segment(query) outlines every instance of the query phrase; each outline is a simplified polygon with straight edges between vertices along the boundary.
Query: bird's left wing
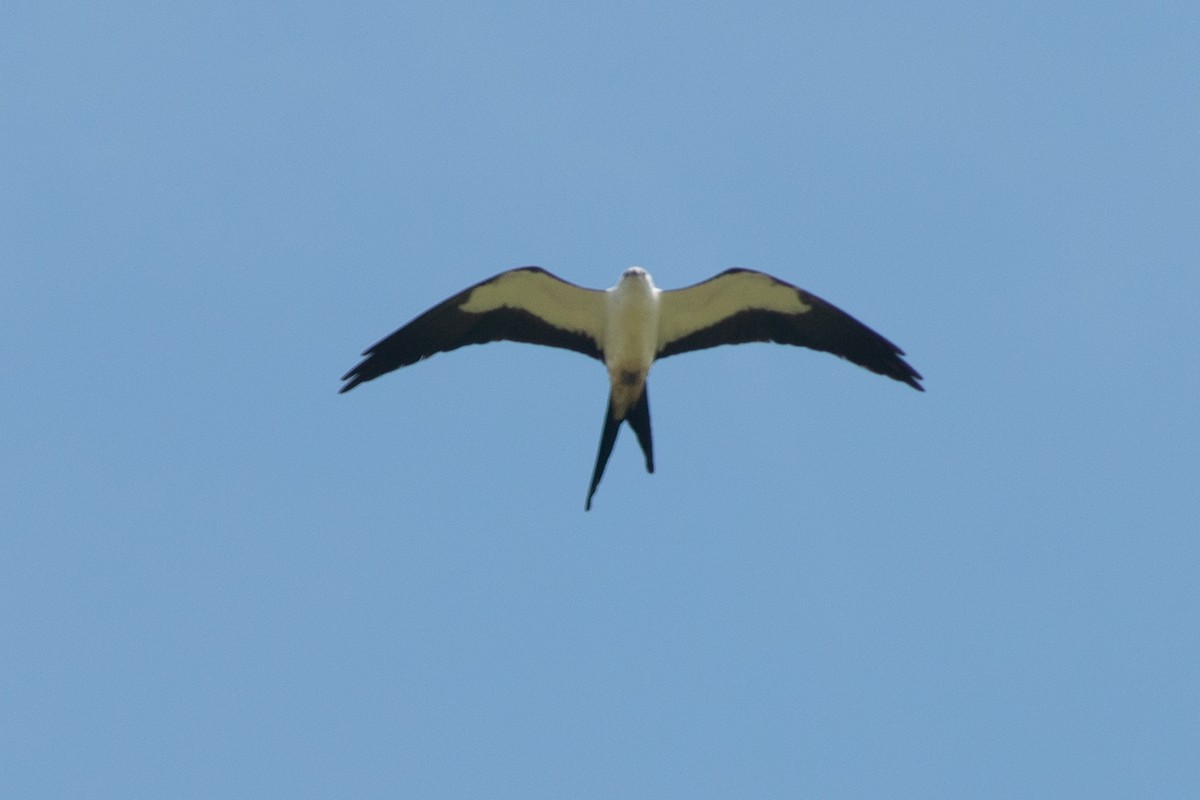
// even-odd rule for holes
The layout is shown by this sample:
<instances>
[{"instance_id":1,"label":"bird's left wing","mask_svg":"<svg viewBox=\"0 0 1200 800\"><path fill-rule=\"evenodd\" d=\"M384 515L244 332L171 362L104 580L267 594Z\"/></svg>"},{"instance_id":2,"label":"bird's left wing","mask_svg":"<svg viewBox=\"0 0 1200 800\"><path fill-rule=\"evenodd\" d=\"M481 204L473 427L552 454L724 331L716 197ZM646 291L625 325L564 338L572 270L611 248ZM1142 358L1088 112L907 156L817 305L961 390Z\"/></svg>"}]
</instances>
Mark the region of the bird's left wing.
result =
<instances>
[{"instance_id":1,"label":"bird's left wing","mask_svg":"<svg viewBox=\"0 0 1200 800\"><path fill-rule=\"evenodd\" d=\"M754 342L773 342L801 346L834 354L879 374L887 376L923 391L921 376L902 357L904 352L891 342L846 313L818 297L768 274L746 269L731 269L708 280L686 288L662 292L658 358L720 345Z\"/></svg>"}]
</instances>

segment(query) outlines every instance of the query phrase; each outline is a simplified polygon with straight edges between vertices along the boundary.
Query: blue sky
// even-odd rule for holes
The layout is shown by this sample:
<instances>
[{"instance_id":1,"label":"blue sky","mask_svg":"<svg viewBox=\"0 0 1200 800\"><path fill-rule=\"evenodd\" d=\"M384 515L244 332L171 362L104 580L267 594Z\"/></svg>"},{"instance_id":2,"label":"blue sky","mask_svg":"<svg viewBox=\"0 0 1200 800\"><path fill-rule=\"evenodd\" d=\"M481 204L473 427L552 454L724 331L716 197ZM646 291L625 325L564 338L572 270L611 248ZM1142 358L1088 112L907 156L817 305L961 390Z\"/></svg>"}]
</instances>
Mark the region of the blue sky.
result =
<instances>
[{"instance_id":1,"label":"blue sky","mask_svg":"<svg viewBox=\"0 0 1200 800\"><path fill-rule=\"evenodd\" d=\"M0 647L0 795L7 797L1194 797L1200 794L1200 327L1200 14L1192 3L853 4L39 3L6 7L0 38L1 353L8 377L0 401ZM600 366L569 352L500 343L441 356L338 396L338 379L364 347L470 282L527 263L603 288L634 263L671 289L737 265L766 270L832 301L900 344L928 381L925 395L822 354L778 346L722 348L662 362L650 376L658 473L649 476L626 429L589 514L582 511L608 389Z\"/></svg>"}]
</instances>

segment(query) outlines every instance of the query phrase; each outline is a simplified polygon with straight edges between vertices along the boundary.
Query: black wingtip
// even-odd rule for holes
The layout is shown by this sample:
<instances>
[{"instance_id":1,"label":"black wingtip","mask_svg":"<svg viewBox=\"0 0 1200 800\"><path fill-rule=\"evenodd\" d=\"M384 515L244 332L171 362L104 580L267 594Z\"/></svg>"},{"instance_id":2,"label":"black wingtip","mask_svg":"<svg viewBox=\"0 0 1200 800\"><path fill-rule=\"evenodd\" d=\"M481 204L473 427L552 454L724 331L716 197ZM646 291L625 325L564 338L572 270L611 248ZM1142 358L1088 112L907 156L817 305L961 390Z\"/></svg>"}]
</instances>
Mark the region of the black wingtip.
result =
<instances>
[{"instance_id":1,"label":"black wingtip","mask_svg":"<svg viewBox=\"0 0 1200 800\"><path fill-rule=\"evenodd\" d=\"M897 358L901 366L900 374L891 376L910 386L918 391L924 392L925 388L921 383L925 378L901 357L904 355L903 351L898 351Z\"/></svg>"},{"instance_id":2,"label":"black wingtip","mask_svg":"<svg viewBox=\"0 0 1200 800\"><path fill-rule=\"evenodd\" d=\"M900 362L907 368L902 374L893 374L889 376L908 385L918 391L925 392L925 387L919 382L924 380L923 376L914 370L905 361Z\"/></svg>"},{"instance_id":3,"label":"black wingtip","mask_svg":"<svg viewBox=\"0 0 1200 800\"><path fill-rule=\"evenodd\" d=\"M370 362L370 357L375 348L370 348L362 353L365 358L341 376L340 380L347 382L338 391L339 394L347 392L364 382L378 376L377 374L367 374L368 370L366 368Z\"/></svg>"},{"instance_id":4,"label":"black wingtip","mask_svg":"<svg viewBox=\"0 0 1200 800\"><path fill-rule=\"evenodd\" d=\"M338 393L342 394L347 392L369 379L364 377L358 366L341 377L341 381L347 381L344 385L339 388Z\"/></svg>"}]
</instances>

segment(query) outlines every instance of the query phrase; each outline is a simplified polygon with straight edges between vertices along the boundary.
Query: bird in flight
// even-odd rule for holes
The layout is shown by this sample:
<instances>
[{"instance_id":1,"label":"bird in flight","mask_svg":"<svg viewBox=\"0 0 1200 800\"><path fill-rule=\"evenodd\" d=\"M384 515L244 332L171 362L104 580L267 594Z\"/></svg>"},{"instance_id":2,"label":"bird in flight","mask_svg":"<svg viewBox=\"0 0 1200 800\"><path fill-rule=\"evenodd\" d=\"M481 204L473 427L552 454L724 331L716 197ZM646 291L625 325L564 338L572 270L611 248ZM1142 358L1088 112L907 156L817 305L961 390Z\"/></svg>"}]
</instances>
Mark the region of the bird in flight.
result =
<instances>
[{"instance_id":1,"label":"bird in flight","mask_svg":"<svg viewBox=\"0 0 1200 800\"><path fill-rule=\"evenodd\" d=\"M922 377L903 358L902 349L825 300L770 275L748 269L730 269L710 279L682 289L663 291L654 285L649 274L641 267L626 268L615 286L606 290L586 289L563 280L541 268L531 266L506 271L474 285L435 306L364 351L364 359L342 377L341 393L396 369L463 346L505 340L570 349L604 362L612 389L605 413L600 445L584 508L589 511L622 422L629 422L644 454L648 473L654 470L646 378L656 359L727 344L774 342L828 352L923 392Z\"/></svg>"}]
</instances>

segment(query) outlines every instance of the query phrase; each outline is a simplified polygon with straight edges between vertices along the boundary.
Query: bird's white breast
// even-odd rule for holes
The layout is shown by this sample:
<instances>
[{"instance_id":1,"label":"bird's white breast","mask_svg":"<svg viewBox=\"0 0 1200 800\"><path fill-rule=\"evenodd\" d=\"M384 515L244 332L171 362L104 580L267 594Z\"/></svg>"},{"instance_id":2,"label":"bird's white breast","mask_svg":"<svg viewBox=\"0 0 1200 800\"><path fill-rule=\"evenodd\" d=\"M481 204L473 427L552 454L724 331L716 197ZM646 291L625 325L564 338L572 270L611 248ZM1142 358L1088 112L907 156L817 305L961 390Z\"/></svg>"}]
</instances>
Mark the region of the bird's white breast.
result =
<instances>
[{"instance_id":1,"label":"bird's white breast","mask_svg":"<svg viewBox=\"0 0 1200 800\"><path fill-rule=\"evenodd\" d=\"M605 310L604 345L605 362L610 370L619 369L645 374L653 361L657 345L657 334L660 303L658 291L644 272L639 275L623 275L618 284L609 290Z\"/></svg>"},{"instance_id":2,"label":"bird's white breast","mask_svg":"<svg viewBox=\"0 0 1200 800\"><path fill-rule=\"evenodd\" d=\"M614 406L621 409L635 401L640 394L657 349L657 340L661 294L644 271L631 269L626 271L616 285L607 291L603 351L613 389Z\"/></svg>"}]
</instances>

